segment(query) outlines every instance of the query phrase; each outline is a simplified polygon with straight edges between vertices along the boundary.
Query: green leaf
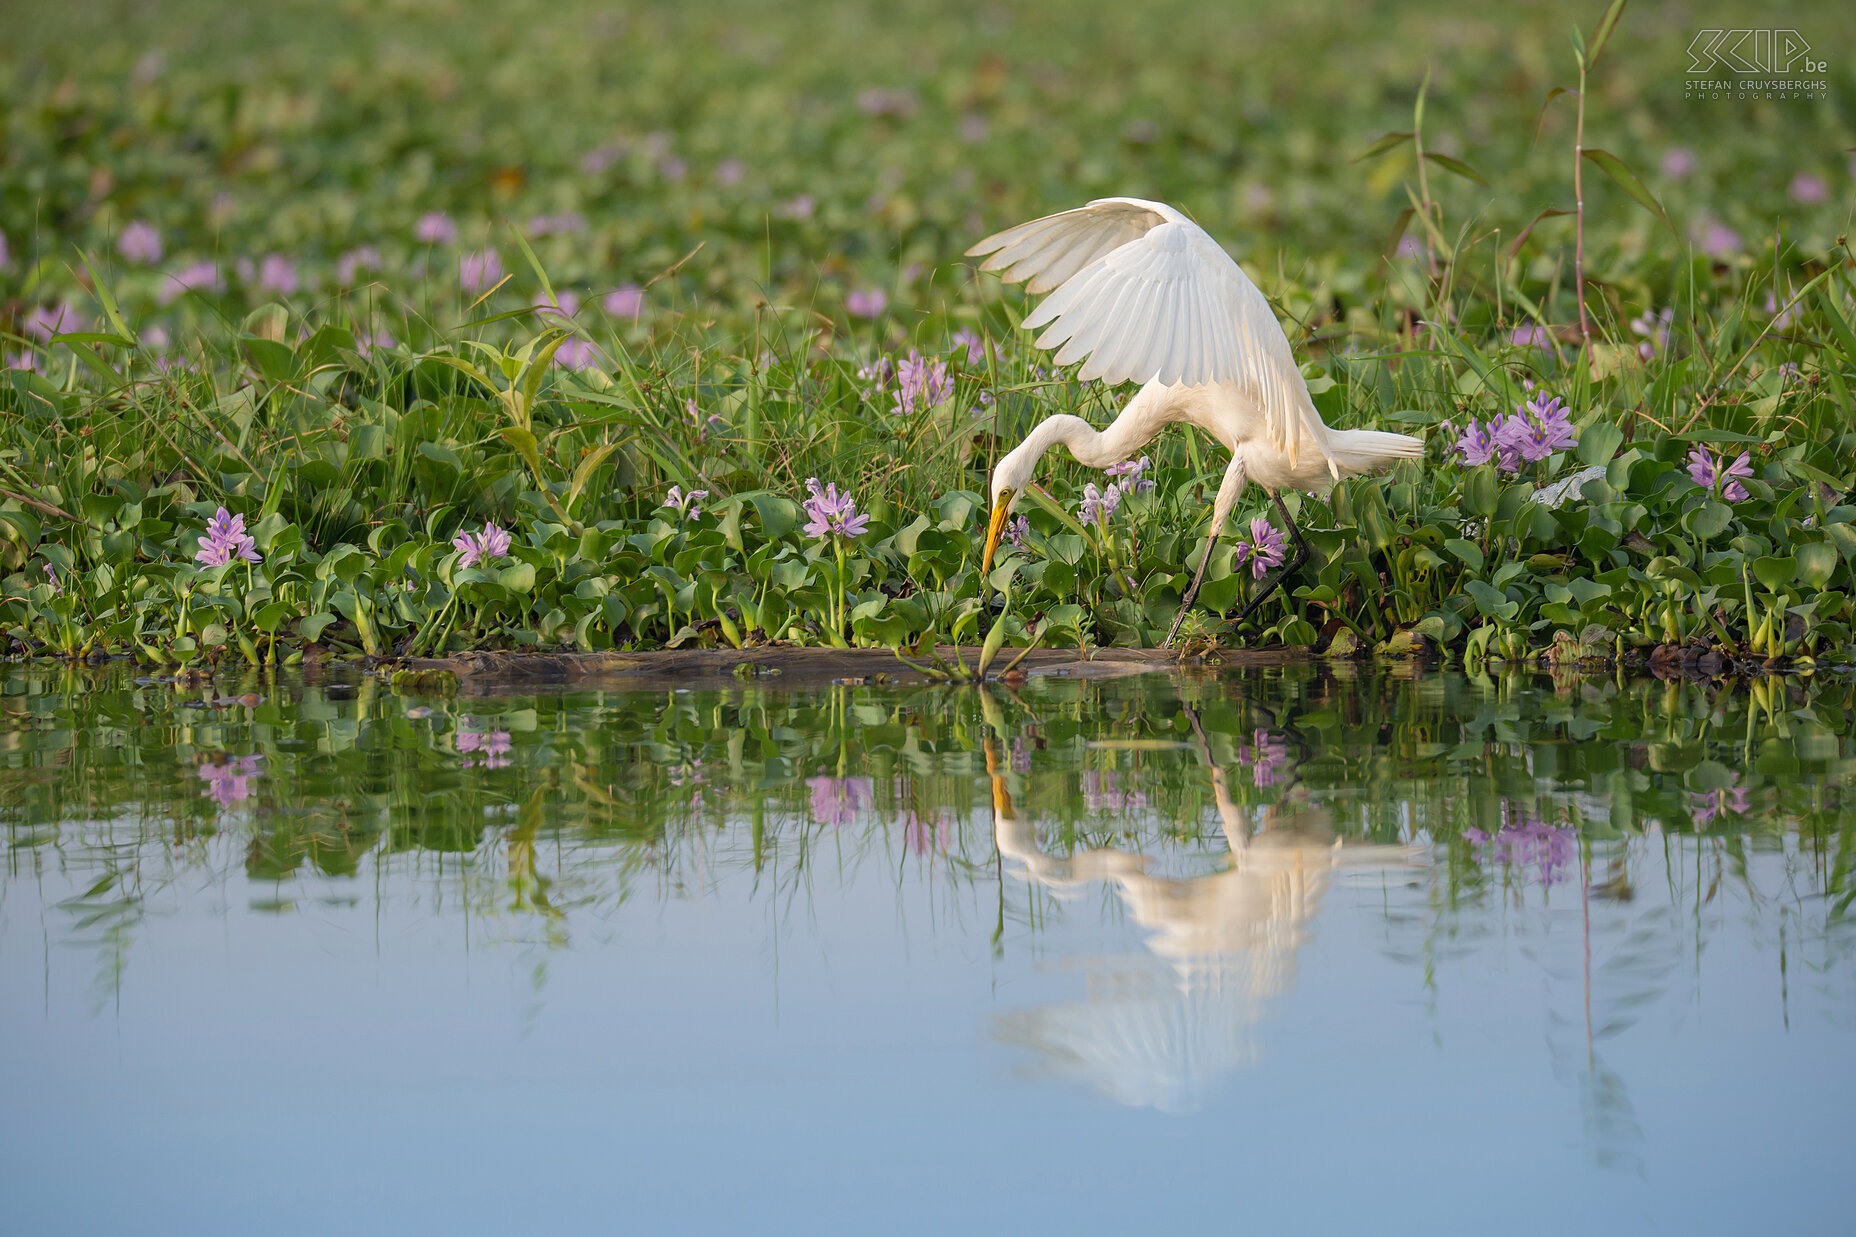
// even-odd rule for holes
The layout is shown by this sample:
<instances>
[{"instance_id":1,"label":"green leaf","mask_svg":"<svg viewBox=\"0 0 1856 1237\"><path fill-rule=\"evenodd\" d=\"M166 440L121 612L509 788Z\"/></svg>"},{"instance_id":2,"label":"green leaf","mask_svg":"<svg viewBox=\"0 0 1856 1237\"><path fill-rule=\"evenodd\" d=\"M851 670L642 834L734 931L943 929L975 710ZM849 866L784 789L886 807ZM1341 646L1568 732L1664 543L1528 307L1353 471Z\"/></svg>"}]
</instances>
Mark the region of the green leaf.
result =
<instances>
[{"instance_id":1,"label":"green leaf","mask_svg":"<svg viewBox=\"0 0 1856 1237\"><path fill-rule=\"evenodd\" d=\"M1471 571L1479 573L1484 568L1485 557L1481 549L1473 543L1465 540L1453 538L1445 541L1444 548L1468 566Z\"/></svg>"},{"instance_id":2,"label":"green leaf","mask_svg":"<svg viewBox=\"0 0 1856 1237\"><path fill-rule=\"evenodd\" d=\"M1588 68L1597 63L1623 12L1627 0L1612 0L1596 29L1585 58Z\"/></svg>"},{"instance_id":3,"label":"green leaf","mask_svg":"<svg viewBox=\"0 0 1856 1237\"><path fill-rule=\"evenodd\" d=\"M296 627L302 638L311 643L316 642L329 625L337 620L334 614L324 612L310 615L298 620Z\"/></svg>"},{"instance_id":4,"label":"green leaf","mask_svg":"<svg viewBox=\"0 0 1856 1237\"><path fill-rule=\"evenodd\" d=\"M1706 540L1718 536L1728 528L1732 521L1732 509L1721 502L1709 501L1696 508L1684 517L1683 523L1686 530L1695 536Z\"/></svg>"},{"instance_id":5,"label":"green leaf","mask_svg":"<svg viewBox=\"0 0 1856 1237\"><path fill-rule=\"evenodd\" d=\"M1834 574L1838 565L1839 557L1837 548L1829 542L1815 542L1796 545L1794 551L1799 578L1809 588L1822 590Z\"/></svg>"},{"instance_id":6,"label":"green leaf","mask_svg":"<svg viewBox=\"0 0 1856 1237\"><path fill-rule=\"evenodd\" d=\"M1632 171L1618 158L1607 151L1595 148L1587 148L1582 152L1583 156L1596 164L1637 202L1654 215L1675 236L1676 231L1663 206Z\"/></svg>"},{"instance_id":7,"label":"green leaf","mask_svg":"<svg viewBox=\"0 0 1856 1237\"><path fill-rule=\"evenodd\" d=\"M512 593L522 594L530 591L535 586L536 572L534 566L525 562L518 562L500 570L497 581Z\"/></svg>"},{"instance_id":8,"label":"green leaf","mask_svg":"<svg viewBox=\"0 0 1856 1237\"><path fill-rule=\"evenodd\" d=\"M747 495L748 500L755 506L763 535L768 541L779 541L798 525L799 506L790 499L767 491L760 491Z\"/></svg>"},{"instance_id":9,"label":"green leaf","mask_svg":"<svg viewBox=\"0 0 1856 1237\"><path fill-rule=\"evenodd\" d=\"M1350 161L1356 163L1382 155L1413 139L1414 134L1410 132L1385 133Z\"/></svg>"},{"instance_id":10,"label":"green leaf","mask_svg":"<svg viewBox=\"0 0 1856 1237\"><path fill-rule=\"evenodd\" d=\"M1616 453L1624 439L1623 431L1613 424L1602 422L1581 428L1579 434L1578 455L1587 465L1605 465Z\"/></svg>"},{"instance_id":11,"label":"green leaf","mask_svg":"<svg viewBox=\"0 0 1856 1237\"><path fill-rule=\"evenodd\" d=\"M1424 157L1455 174L1488 187L1489 183L1480 173L1465 163L1452 157L1435 152L1426 151Z\"/></svg>"},{"instance_id":12,"label":"green leaf","mask_svg":"<svg viewBox=\"0 0 1856 1237\"><path fill-rule=\"evenodd\" d=\"M1797 560L1792 557L1763 556L1754 560L1752 567L1753 574L1767 589L1776 592L1792 581L1797 572Z\"/></svg>"},{"instance_id":13,"label":"green leaf","mask_svg":"<svg viewBox=\"0 0 1856 1237\"><path fill-rule=\"evenodd\" d=\"M499 432L502 438L517 450L528 466L533 476L539 481L542 475L539 457L539 444L533 432L523 426L506 426Z\"/></svg>"}]
</instances>

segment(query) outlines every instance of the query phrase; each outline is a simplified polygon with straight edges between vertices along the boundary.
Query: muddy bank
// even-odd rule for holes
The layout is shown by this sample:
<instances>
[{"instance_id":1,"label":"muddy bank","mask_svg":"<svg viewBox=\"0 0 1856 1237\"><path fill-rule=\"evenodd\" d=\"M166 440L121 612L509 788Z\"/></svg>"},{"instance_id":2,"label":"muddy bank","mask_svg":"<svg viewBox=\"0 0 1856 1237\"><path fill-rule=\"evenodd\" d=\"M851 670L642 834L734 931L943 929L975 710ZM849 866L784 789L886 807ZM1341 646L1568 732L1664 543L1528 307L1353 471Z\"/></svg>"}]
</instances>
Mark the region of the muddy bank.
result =
<instances>
[{"instance_id":1,"label":"muddy bank","mask_svg":"<svg viewBox=\"0 0 1856 1237\"><path fill-rule=\"evenodd\" d=\"M384 677L403 674L402 683L413 688L427 674L437 687L445 674L456 675L461 691L551 685L647 687L702 684L712 686L728 679L814 685L842 681L920 684L931 678L899 660L889 649L753 648L580 653L465 652L441 658L414 658L380 662L373 670ZM1176 650L1101 648L1084 653L1074 649L1034 649L1017 666L1029 676L1105 677L1197 667L1250 668L1306 663L1311 654L1298 649L1222 650L1182 657ZM976 663L980 649L974 645L959 650L969 667ZM944 645L939 654L951 666L957 650ZM997 671L1016 654L1008 649L995 665Z\"/></svg>"}]
</instances>

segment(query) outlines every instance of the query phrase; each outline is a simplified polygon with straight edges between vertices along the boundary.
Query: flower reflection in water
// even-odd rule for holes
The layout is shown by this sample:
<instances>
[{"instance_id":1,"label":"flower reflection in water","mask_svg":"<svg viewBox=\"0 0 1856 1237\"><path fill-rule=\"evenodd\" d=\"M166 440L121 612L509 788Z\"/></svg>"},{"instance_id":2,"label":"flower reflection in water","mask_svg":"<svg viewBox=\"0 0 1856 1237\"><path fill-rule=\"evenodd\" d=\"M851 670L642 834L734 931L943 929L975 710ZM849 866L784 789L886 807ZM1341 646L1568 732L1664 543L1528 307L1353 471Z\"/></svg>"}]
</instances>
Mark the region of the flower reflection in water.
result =
<instances>
[{"instance_id":1,"label":"flower reflection in water","mask_svg":"<svg viewBox=\"0 0 1856 1237\"><path fill-rule=\"evenodd\" d=\"M1462 834L1475 849L1477 860L1525 870L1530 869L1541 885L1548 886L1565 879L1577 853L1578 833L1571 827L1546 824L1534 811L1504 799L1500 807L1501 821L1494 834L1472 827Z\"/></svg>"},{"instance_id":2,"label":"flower reflection in water","mask_svg":"<svg viewBox=\"0 0 1856 1237\"><path fill-rule=\"evenodd\" d=\"M224 807L247 800L251 795L250 779L262 775L262 755L248 755L241 757L222 756L218 761L198 765L198 776L207 783L205 793Z\"/></svg>"},{"instance_id":3,"label":"flower reflection in water","mask_svg":"<svg viewBox=\"0 0 1856 1237\"><path fill-rule=\"evenodd\" d=\"M814 816L820 823L839 826L850 820L857 812L869 809L874 801L873 780L868 777L842 777L818 776L806 780L811 792L811 807Z\"/></svg>"},{"instance_id":4,"label":"flower reflection in water","mask_svg":"<svg viewBox=\"0 0 1856 1237\"><path fill-rule=\"evenodd\" d=\"M455 745L463 767L501 768L509 765L511 761L512 740L510 732L502 730L479 730L471 727L471 719L465 718L455 736Z\"/></svg>"}]
</instances>

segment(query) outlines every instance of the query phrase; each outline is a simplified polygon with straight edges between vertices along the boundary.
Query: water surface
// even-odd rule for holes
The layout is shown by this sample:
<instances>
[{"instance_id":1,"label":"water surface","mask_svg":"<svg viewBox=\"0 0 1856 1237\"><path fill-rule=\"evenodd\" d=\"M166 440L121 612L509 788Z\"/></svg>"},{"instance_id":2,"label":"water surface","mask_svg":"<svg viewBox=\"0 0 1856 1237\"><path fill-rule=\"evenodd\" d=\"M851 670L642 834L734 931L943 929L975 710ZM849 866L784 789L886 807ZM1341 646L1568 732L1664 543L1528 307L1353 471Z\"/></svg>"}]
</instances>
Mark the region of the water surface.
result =
<instances>
[{"instance_id":1,"label":"water surface","mask_svg":"<svg viewBox=\"0 0 1856 1237\"><path fill-rule=\"evenodd\" d=\"M16 666L1 680L0 797L8 847L0 894L0 1229L17 1233L633 1231L1449 1231L1472 1222L1511 1232L1844 1230L1856 1062L1852 693L1847 682L1727 686L1325 671L1034 679L1022 690L723 686L437 700L393 696L373 682L220 680L206 687Z\"/></svg>"}]
</instances>

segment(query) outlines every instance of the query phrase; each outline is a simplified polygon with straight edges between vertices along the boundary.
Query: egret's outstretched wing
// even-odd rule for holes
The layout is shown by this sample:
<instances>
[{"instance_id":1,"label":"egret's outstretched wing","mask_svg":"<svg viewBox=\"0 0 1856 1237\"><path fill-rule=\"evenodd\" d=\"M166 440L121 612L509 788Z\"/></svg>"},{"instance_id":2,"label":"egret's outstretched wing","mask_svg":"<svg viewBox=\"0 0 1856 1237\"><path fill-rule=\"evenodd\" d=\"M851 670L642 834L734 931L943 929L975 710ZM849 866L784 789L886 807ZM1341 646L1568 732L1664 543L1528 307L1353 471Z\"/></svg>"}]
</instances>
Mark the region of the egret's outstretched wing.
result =
<instances>
[{"instance_id":1,"label":"egret's outstretched wing","mask_svg":"<svg viewBox=\"0 0 1856 1237\"><path fill-rule=\"evenodd\" d=\"M1024 322L1026 329L1046 328L1036 341L1040 348L1057 348L1056 362L1066 365L1087 358L1078 376L1112 383L1159 380L1168 384L1234 383L1249 389L1263 414L1265 437L1294 463L1305 436L1327 457L1325 426L1314 409L1286 339L1264 296L1230 257L1204 230L1167 205L1130 198L1107 198L998 233L971 247L969 255L991 255L981 267L1011 282L1027 282L1030 293L1052 293Z\"/></svg>"}]
</instances>

